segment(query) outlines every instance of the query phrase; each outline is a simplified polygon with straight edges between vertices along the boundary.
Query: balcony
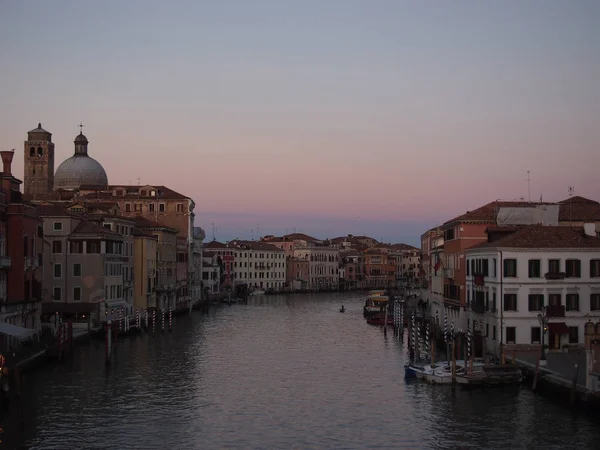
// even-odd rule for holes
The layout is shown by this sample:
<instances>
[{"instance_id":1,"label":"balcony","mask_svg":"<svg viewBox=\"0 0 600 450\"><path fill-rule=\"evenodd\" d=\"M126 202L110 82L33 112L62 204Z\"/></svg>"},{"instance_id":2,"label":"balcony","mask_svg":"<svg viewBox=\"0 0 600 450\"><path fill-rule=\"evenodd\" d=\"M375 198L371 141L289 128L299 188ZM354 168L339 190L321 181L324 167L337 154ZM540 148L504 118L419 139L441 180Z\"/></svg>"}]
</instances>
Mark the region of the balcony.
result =
<instances>
[{"instance_id":1,"label":"balcony","mask_svg":"<svg viewBox=\"0 0 600 450\"><path fill-rule=\"evenodd\" d=\"M474 285L479 286L484 286L485 282L484 279L484 275L480 273L475 273L474 276L473 281Z\"/></svg>"},{"instance_id":2,"label":"balcony","mask_svg":"<svg viewBox=\"0 0 600 450\"><path fill-rule=\"evenodd\" d=\"M454 269L452 268L450 269L444 269L444 274L446 278L454 279Z\"/></svg>"},{"instance_id":3,"label":"balcony","mask_svg":"<svg viewBox=\"0 0 600 450\"><path fill-rule=\"evenodd\" d=\"M565 316L565 306L563 305L548 305L545 307L546 317L551 318L564 318Z\"/></svg>"},{"instance_id":4,"label":"balcony","mask_svg":"<svg viewBox=\"0 0 600 450\"><path fill-rule=\"evenodd\" d=\"M25 257L24 260L24 266L25 270L34 269L35 269L39 266L38 263L38 259L34 257Z\"/></svg>"},{"instance_id":5,"label":"balcony","mask_svg":"<svg viewBox=\"0 0 600 450\"><path fill-rule=\"evenodd\" d=\"M545 274L546 281L547 280L562 280L566 278L566 273L564 272L549 272Z\"/></svg>"},{"instance_id":6,"label":"balcony","mask_svg":"<svg viewBox=\"0 0 600 450\"><path fill-rule=\"evenodd\" d=\"M0 256L0 269L9 269L11 266L11 257L9 256Z\"/></svg>"}]
</instances>

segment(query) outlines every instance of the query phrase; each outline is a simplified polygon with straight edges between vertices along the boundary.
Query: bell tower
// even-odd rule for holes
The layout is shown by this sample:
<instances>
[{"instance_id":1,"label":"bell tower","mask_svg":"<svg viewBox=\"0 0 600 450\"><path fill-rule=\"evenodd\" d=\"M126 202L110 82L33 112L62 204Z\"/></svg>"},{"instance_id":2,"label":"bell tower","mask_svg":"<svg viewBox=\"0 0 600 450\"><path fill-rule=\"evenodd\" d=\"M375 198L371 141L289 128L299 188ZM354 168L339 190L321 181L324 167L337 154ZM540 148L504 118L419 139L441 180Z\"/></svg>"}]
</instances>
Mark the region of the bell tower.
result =
<instances>
[{"instance_id":1,"label":"bell tower","mask_svg":"<svg viewBox=\"0 0 600 450\"><path fill-rule=\"evenodd\" d=\"M41 123L39 123L37 128L28 132L28 140L24 142L24 194L29 197L34 199L52 192L54 183L54 144L51 139L52 134L42 128Z\"/></svg>"}]
</instances>

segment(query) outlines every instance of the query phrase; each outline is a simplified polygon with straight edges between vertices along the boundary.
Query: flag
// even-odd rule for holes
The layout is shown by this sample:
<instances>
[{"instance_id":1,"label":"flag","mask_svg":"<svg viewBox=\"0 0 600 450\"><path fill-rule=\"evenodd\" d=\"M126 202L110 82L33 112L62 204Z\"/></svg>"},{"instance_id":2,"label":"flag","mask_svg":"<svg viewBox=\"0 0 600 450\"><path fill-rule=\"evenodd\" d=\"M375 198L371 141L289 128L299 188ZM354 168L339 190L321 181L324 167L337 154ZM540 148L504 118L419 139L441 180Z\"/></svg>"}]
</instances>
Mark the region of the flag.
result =
<instances>
[{"instance_id":1,"label":"flag","mask_svg":"<svg viewBox=\"0 0 600 450\"><path fill-rule=\"evenodd\" d=\"M439 269L441 265L441 260L438 254L437 257L437 261L434 267L435 273L436 271L436 274Z\"/></svg>"}]
</instances>

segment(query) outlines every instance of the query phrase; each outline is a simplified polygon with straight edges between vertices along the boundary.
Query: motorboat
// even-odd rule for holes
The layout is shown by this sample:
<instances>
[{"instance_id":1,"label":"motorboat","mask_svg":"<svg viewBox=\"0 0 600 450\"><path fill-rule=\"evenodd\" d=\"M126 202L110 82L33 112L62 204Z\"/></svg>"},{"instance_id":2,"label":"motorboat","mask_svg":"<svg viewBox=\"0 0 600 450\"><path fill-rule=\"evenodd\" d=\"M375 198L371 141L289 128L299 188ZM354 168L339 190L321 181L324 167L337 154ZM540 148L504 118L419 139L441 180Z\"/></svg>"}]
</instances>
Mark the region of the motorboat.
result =
<instances>
[{"instance_id":1,"label":"motorboat","mask_svg":"<svg viewBox=\"0 0 600 450\"><path fill-rule=\"evenodd\" d=\"M425 377L433 372L433 370L439 366L448 364L445 360L434 364L428 363L423 363L413 362L405 365L405 378L410 378L425 379Z\"/></svg>"},{"instance_id":2,"label":"motorboat","mask_svg":"<svg viewBox=\"0 0 600 450\"><path fill-rule=\"evenodd\" d=\"M263 290L255 290L253 291L248 295L254 296L257 295L264 295L265 293L265 291Z\"/></svg>"},{"instance_id":3,"label":"motorboat","mask_svg":"<svg viewBox=\"0 0 600 450\"><path fill-rule=\"evenodd\" d=\"M364 317L367 318L375 314L383 313L388 304L389 298L383 295L370 295L367 299L365 303L364 310Z\"/></svg>"},{"instance_id":4,"label":"motorboat","mask_svg":"<svg viewBox=\"0 0 600 450\"><path fill-rule=\"evenodd\" d=\"M339 310L340 313L344 313L345 311L345 309L343 305Z\"/></svg>"},{"instance_id":5,"label":"motorboat","mask_svg":"<svg viewBox=\"0 0 600 450\"><path fill-rule=\"evenodd\" d=\"M428 382L436 384L451 384L453 380L452 373L452 366L450 362L445 362L436 365L431 372L426 374L425 378ZM463 360L459 361L456 361L456 377L464 376L466 372ZM476 372L482 371L485 364L482 362L473 362L473 371Z\"/></svg>"}]
</instances>

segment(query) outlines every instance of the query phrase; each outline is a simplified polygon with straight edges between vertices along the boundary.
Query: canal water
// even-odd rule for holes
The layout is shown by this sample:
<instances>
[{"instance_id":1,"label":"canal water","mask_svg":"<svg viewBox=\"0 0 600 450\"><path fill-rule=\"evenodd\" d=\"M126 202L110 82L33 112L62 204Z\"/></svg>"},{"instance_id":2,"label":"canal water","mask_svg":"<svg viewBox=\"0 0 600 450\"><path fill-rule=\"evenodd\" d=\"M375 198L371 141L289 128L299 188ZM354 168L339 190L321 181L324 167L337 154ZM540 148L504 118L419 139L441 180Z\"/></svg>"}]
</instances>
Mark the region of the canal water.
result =
<instances>
[{"instance_id":1,"label":"canal water","mask_svg":"<svg viewBox=\"0 0 600 450\"><path fill-rule=\"evenodd\" d=\"M380 328L367 325L362 316L363 298L357 293L254 297L248 304L219 307L206 315L198 312L177 318L172 333L138 336L119 343L115 361L108 371L104 367L102 342L77 347L72 358L63 365L48 365L26 376L27 392L23 409L24 426L5 425L5 445L13 447L20 443L28 448L95 449L203 449L230 448L253 449L343 449L366 448L415 449L498 448L593 449L600 443L600 427L592 421L521 388L470 391L404 381L403 368L407 352L389 332L386 339ZM338 313L341 303L348 309L344 314Z\"/></svg>"}]
</instances>

